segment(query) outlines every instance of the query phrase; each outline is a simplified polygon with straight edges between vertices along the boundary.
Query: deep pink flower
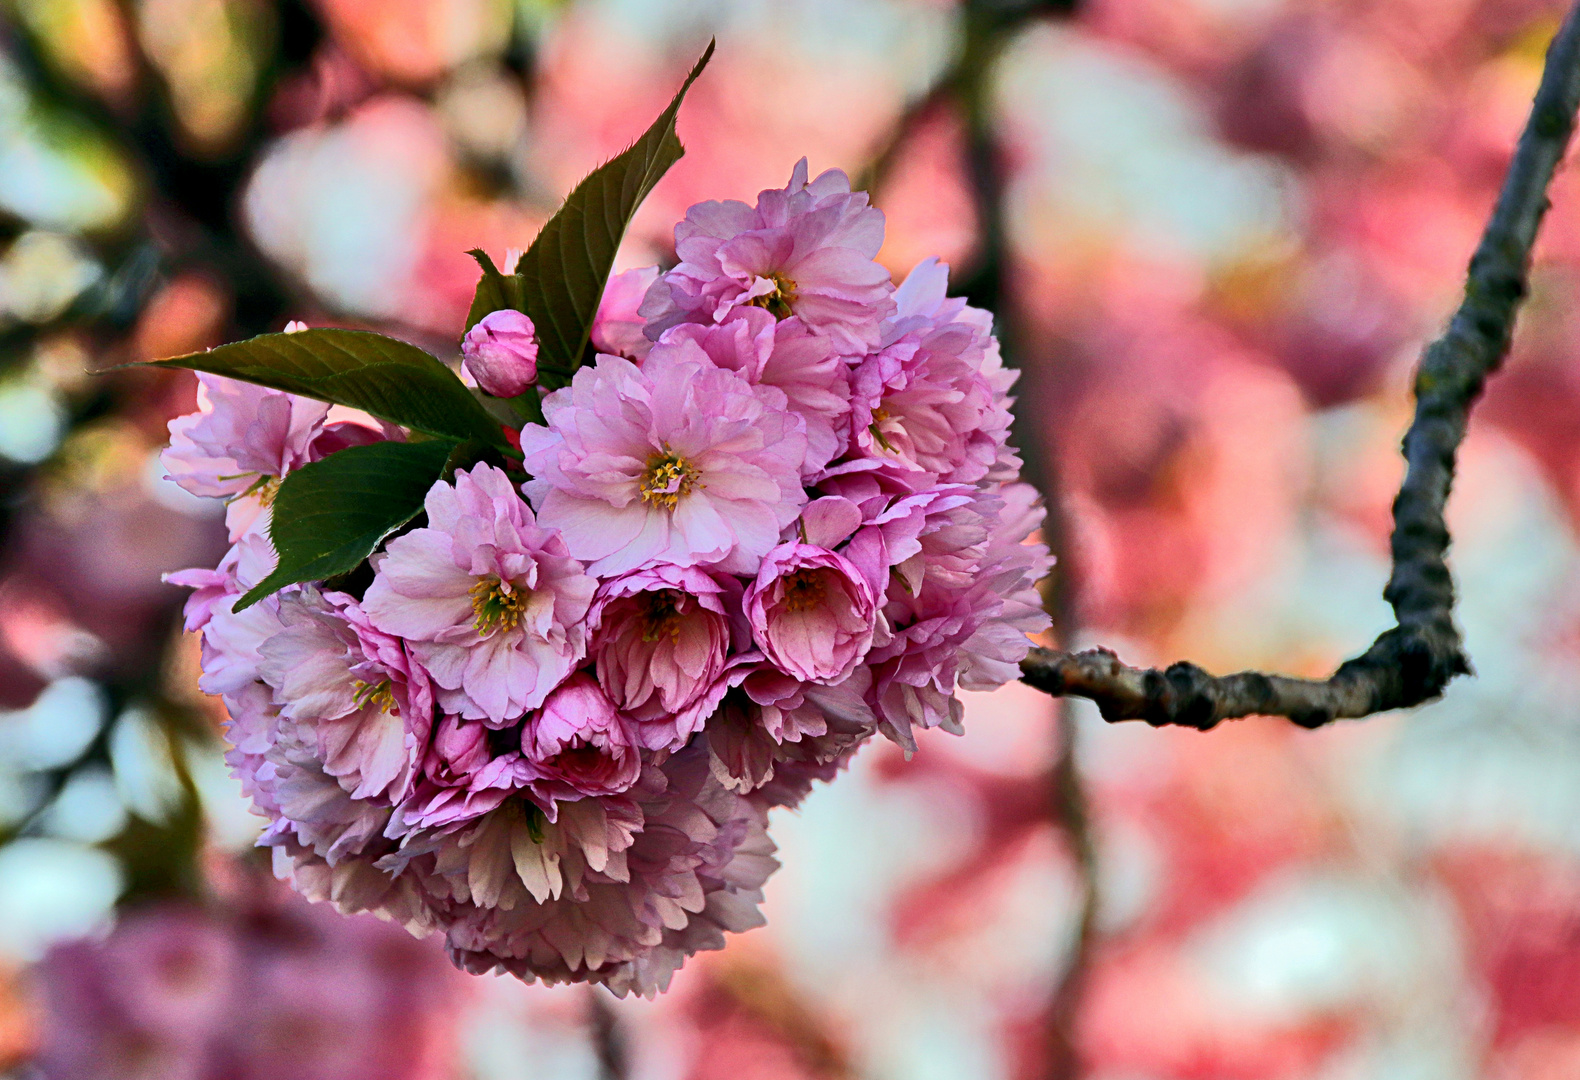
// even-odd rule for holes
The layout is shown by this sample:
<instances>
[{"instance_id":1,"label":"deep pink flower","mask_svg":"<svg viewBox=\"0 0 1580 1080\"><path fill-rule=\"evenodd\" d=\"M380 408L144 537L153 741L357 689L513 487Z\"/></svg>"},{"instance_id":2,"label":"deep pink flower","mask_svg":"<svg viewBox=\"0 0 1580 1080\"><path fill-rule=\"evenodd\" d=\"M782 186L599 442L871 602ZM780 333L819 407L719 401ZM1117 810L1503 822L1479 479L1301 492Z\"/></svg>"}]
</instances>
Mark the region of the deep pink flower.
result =
<instances>
[{"instance_id":1,"label":"deep pink flower","mask_svg":"<svg viewBox=\"0 0 1580 1080\"><path fill-rule=\"evenodd\" d=\"M783 672L806 682L829 683L844 681L871 648L878 625L877 600L874 589L860 570L842 555L822 547L801 543L788 543L773 549L763 560L755 581L747 588L743 602L754 640L769 660Z\"/></svg>"},{"instance_id":2,"label":"deep pink flower","mask_svg":"<svg viewBox=\"0 0 1580 1080\"><path fill-rule=\"evenodd\" d=\"M857 667L849 677L835 685L804 683L763 662L745 671L739 689L728 693L706 729L715 774L732 790L747 792L763 788L788 765L801 773L845 759L876 729L877 720L865 699L871 688L871 673L864 667ZM782 799L776 804L793 805L796 800Z\"/></svg>"},{"instance_id":3,"label":"deep pink flower","mask_svg":"<svg viewBox=\"0 0 1580 1080\"><path fill-rule=\"evenodd\" d=\"M787 188L761 191L756 208L737 201L701 203L690 208L674 233L680 264L655 282L640 310L648 319L647 336L655 341L668 328L683 322L720 322L739 305L758 305L780 319L796 314L814 333L830 337L839 353L857 356L880 343L880 322L894 310L890 273L874 260L883 242L883 213L869 206L866 193L852 193L845 173L829 169L808 184L805 158L797 164Z\"/></svg>"},{"instance_id":4,"label":"deep pink flower","mask_svg":"<svg viewBox=\"0 0 1580 1080\"><path fill-rule=\"evenodd\" d=\"M605 577L662 561L684 566L714 563L731 573L752 573L806 500L799 476L807 448L803 421L787 409L785 395L772 387L752 387L741 374L716 367L696 343L686 342L650 354L641 369L620 357L600 356L595 367L582 367L570 386L548 396L543 403L548 427L528 424L520 433L526 468L534 477L525 487L543 524L559 530L573 556L588 562L590 572Z\"/></svg>"},{"instance_id":5,"label":"deep pink flower","mask_svg":"<svg viewBox=\"0 0 1580 1080\"><path fill-rule=\"evenodd\" d=\"M590 334L590 341L596 352L622 356L638 362L646 356L653 343L644 334L645 322L638 311L646 294L660 273L656 266L628 270L611 276L605 288Z\"/></svg>"},{"instance_id":6,"label":"deep pink flower","mask_svg":"<svg viewBox=\"0 0 1580 1080\"><path fill-rule=\"evenodd\" d=\"M590 675L579 671L551 694L542 709L525 723L521 737L522 755L538 775L529 783L534 794L544 801L619 794L636 783L641 766L633 729Z\"/></svg>"},{"instance_id":7,"label":"deep pink flower","mask_svg":"<svg viewBox=\"0 0 1580 1080\"><path fill-rule=\"evenodd\" d=\"M475 819L499 806L514 791L508 784L487 784L484 772L494 759L489 739L490 729L482 721L464 720L455 716L444 716L434 726L432 737L422 759L420 780L410 795L396 807L385 833L393 837L403 837L420 830L447 827Z\"/></svg>"},{"instance_id":8,"label":"deep pink flower","mask_svg":"<svg viewBox=\"0 0 1580 1080\"><path fill-rule=\"evenodd\" d=\"M484 392L496 397L512 398L522 394L535 383L537 375L537 358L539 347L533 322L525 313L511 309L502 309L487 314L467 332L462 342L463 364Z\"/></svg>"},{"instance_id":9,"label":"deep pink flower","mask_svg":"<svg viewBox=\"0 0 1580 1080\"><path fill-rule=\"evenodd\" d=\"M734 578L716 577L700 568L664 565L633 572L606 582L600 588L588 620L596 629L591 651L598 680L613 703L636 724L640 743L651 750L678 749L695 729L689 725L677 725L677 716L694 705L721 674L731 645L731 611L739 612L741 586Z\"/></svg>"},{"instance_id":10,"label":"deep pink flower","mask_svg":"<svg viewBox=\"0 0 1580 1080\"><path fill-rule=\"evenodd\" d=\"M404 638L410 651L436 684L436 697L444 711L503 727L539 705L582 659L586 649L586 616L596 585L554 532L541 526L502 470L481 464L455 475L454 485L436 482L425 501L429 524L390 541L362 604L371 623L381 631Z\"/></svg>"},{"instance_id":11,"label":"deep pink flower","mask_svg":"<svg viewBox=\"0 0 1580 1080\"><path fill-rule=\"evenodd\" d=\"M809 447L801 470L803 477L811 477L845 449L849 434L850 396L847 364L834 351L829 339L811 334L799 316L778 320L760 307L740 307L722 325L682 324L668 330L653 349L660 352L684 341L696 342L717 366L742 373L753 385L773 386L785 394L789 408L804 419Z\"/></svg>"}]
</instances>

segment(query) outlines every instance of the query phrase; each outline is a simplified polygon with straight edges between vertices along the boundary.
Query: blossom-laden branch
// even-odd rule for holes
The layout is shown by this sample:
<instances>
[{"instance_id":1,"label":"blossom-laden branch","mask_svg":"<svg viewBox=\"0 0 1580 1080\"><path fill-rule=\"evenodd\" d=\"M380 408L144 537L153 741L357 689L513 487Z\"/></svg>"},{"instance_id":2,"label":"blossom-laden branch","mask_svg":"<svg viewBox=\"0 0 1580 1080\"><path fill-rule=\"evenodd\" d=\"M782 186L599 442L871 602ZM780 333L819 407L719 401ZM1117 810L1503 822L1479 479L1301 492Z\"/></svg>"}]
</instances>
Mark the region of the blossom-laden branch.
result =
<instances>
[{"instance_id":1,"label":"blossom-laden branch","mask_svg":"<svg viewBox=\"0 0 1580 1080\"><path fill-rule=\"evenodd\" d=\"M1106 648L1074 653L1035 648L1022 664L1022 681L1052 695L1091 698L1107 721L1143 720L1154 726L1179 725L1206 731L1222 720L1254 715L1284 716L1305 728L1415 705L1437 698L1453 678L1471 671L1453 615L1454 590L1445 555L1451 538L1443 516L1470 410L1509 350L1517 308L1526 294L1531 252L1547 203L1547 188L1568 146L1580 101L1580 6L1566 17L1549 49L1541 82L1495 207L1470 265L1464 299L1444 334L1426 349L1415 377L1416 411L1402 444L1408 471L1393 506L1392 573L1383 595L1394 609L1398 625L1380 635L1365 653L1343 663L1331 677L1322 681L1247 671L1216 678L1195 664L1180 661L1161 671L1128 667Z\"/></svg>"}]
</instances>

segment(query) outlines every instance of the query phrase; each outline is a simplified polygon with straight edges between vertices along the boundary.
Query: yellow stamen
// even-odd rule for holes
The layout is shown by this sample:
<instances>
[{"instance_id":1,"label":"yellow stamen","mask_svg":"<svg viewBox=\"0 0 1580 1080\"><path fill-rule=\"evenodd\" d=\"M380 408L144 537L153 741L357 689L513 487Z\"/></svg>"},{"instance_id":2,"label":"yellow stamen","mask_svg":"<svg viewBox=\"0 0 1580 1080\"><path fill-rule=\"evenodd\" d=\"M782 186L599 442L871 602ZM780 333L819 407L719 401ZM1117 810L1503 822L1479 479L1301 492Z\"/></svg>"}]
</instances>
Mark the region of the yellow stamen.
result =
<instances>
[{"instance_id":1,"label":"yellow stamen","mask_svg":"<svg viewBox=\"0 0 1580 1080\"><path fill-rule=\"evenodd\" d=\"M677 609L680 594L674 590L663 589L645 593L643 597L644 609L642 613L643 624L642 641L652 642L666 636L673 642L678 639L682 618Z\"/></svg>"},{"instance_id":2,"label":"yellow stamen","mask_svg":"<svg viewBox=\"0 0 1580 1080\"><path fill-rule=\"evenodd\" d=\"M399 716L399 710L393 694L391 680L385 679L377 683L370 684L362 680L355 680L353 684L354 694L354 701L358 708L365 708L371 705L376 705L384 712L392 716Z\"/></svg>"},{"instance_id":3,"label":"yellow stamen","mask_svg":"<svg viewBox=\"0 0 1580 1080\"><path fill-rule=\"evenodd\" d=\"M507 630L515 628L519 623L523 610L531 592L494 577L481 578L470 590L475 618L474 625L481 638L502 629Z\"/></svg>"},{"instance_id":4,"label":"yellow stamen","mask_svg":"<svg viewBox=\"0 0 1580 1080\"><path fill-rule=\"evenodd\" d=\"M765 309L777 319L782 320L793 314L793 305L797 297L797 287L796 282L775 271L770 277L775 287L773 292L752 298L748 303Z\"/></svg>"},{"instance_id":5,"label":"yellow stamen","mask_svg":"<svg viewBox=\"0 0 1580 1080\"><path fill-rule=\"evenodd\" d=\"M667 450L650 458L640 484L641 495L643 502L669 510L674 510L680 499L696 486L700 486L698 470L684 458Z\"/></svg>"},{"instance_id":6,"label":"yellow stamen","mask_svg":"<svg viewBox=\"0 0 1580 1080\"><path fill-rule=\"evenodd\" d=\"M798 613L820 606L826 596L826 588L817 571L803 570L786 577L783 588L783 606L788 613Z\"/></svg>"}]
</instances>

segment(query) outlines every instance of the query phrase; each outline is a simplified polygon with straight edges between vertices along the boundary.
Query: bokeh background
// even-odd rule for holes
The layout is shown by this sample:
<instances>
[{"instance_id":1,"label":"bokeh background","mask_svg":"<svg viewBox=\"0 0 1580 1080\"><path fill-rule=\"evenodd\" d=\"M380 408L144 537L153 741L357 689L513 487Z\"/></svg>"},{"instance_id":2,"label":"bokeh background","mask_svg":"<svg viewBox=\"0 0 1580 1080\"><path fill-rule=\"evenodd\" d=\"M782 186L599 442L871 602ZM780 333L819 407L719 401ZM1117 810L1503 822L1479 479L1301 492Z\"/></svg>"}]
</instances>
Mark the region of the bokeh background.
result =
<instances>
[{"instance_id":1,"label":"bokeh background","mask_svg":"<svg viewBox=\"0 0 1580 1080\"><path fill-rule=\"evenodd\" d=\"M1512 360L1476 413L1450 512L1463 624L1477 672L1432 707L1314 732L1252 719L1205 734L1116 726L1017 686L969 698L965 739L930 732L913 760L875 743L838 782L773 822L785 866L768 885L768 925L693 961L655 1003L454 974L434 943L309 907L281 891L250 844L258 829L219 759L215 706L195 692L197 657L159 573L214 560L225 539L215 508L160 479L165 423L195 401L190 375L100 370L306 322L379 327L452 357L476 273L465 249L523 246L573 182L647 125L712 34L720 49L679 118L688 154L647 200L620 265L672 260L670 229L689 203L783 185L797 157L857 175L889 216L883 261L899 275L929 253L951 262L955 289L992 308L1022 380L1021 444L1050 501L1060 567L1048 590L1064 643L1115 646L1127 659L1323 673L1386 627L1387 526L1414 357L1451 309L1562 9L1549 0L0 0L0 1075L12 1077L760 1080L1031 1080L1564 1080L1580 1070L1580 184L1561 174Z\"/></svg>"}]
</instances>

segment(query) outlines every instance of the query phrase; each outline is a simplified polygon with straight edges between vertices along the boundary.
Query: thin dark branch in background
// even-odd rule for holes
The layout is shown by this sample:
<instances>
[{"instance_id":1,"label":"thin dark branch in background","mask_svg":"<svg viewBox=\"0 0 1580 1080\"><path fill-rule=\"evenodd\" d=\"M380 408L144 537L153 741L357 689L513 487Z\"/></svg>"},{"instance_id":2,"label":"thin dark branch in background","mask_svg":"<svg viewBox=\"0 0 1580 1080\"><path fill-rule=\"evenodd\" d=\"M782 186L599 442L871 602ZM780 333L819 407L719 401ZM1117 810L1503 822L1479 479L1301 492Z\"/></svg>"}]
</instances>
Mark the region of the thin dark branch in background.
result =
<instances>
[{"instance_id":1,"label":"thin dark branch in background","mask_svg":"<svg viewBox=\"0 0 1580 1080\"><path fill-rule=\"evenodd\" d=\"M1331 678L1319 681L1249 671L1216 678L1192 663L1179 662L1162 671L1127 667L1109 650L1068 653L1038 648L1022 663L1023 681L1050 694L1091 698L1108 721L1139 719L1155 726L1176 725L1208 730L1221 720L1253 715L1284 716L1306 728L1416 705L1439 697L1450 680L1471 670L1453 614L1454 588L1445 559L1450 537L1443 515L1471 408L1509 349L1517 310L1525 295L1532 248L1548 201L1546 191L1570 141L1580 100L1580 6L1566 17L1549 49L1542 79L1491 218L1470 264L1464 299L1444 334L1426 349L1415 377L1416 411L1402 444L1408 470L1393 507L1392 574L1383 594L1394 610L1398 625L1381 635L1365 653L1342 664Z\"/></svg>"},{"instance_id":2,"label":"thin dark branch in background","mask_svg":"<svg viewBox=\"0 0 1580 1080\"><path fill-rule=\"evenodd\" d=\"M858 178L858 185L874 192L889 175L912 136L944 110L955 109L965 131L964 161L970 181L979 240L975 261L954 286L973 305L992 312L1006 365L1021 369L1013 441L1023 460L1022 477L1040 490L1048 513L1042 534L1059 559L1058 573L1046 583L1045 599L1057 641L1069 642L1077 635L1076 583L1077 566L1065 518L1057 462L1044 445L1038 419L1046 415L1038 372L1026 368L1015 314L1005 196L1005 170L992 98L997 61L1016 35L1036 19L1073 16L1079 0L1028 2L973 0L963 6L957 54L928 90L906 108ZM1080 897L1070 949L1046 1004L1045 1075L1052 1080L1075 1080L1084 1074L1076 1038L1076 1025L1098 923L1097 853L1089 822L1088 801L1079 769L1077 717L1068 702L1058 708L1058 755L1049 772L1049 815L1068 839Z\"/></svg>"},{"instance_id":3,"label":"thin dark branch in background","mask_svg":"<svg viewBox=\"0 0 1580 1080\"><path fill-rule=\"evenodd\" d=\"M587 1014L590 1041L597 1059L599 1080L625 1080L629 1075L628 1047L620 1020L609 1001L607 991L596 985L589 985L586 992Z\"/></svg>"}]
</instances>

